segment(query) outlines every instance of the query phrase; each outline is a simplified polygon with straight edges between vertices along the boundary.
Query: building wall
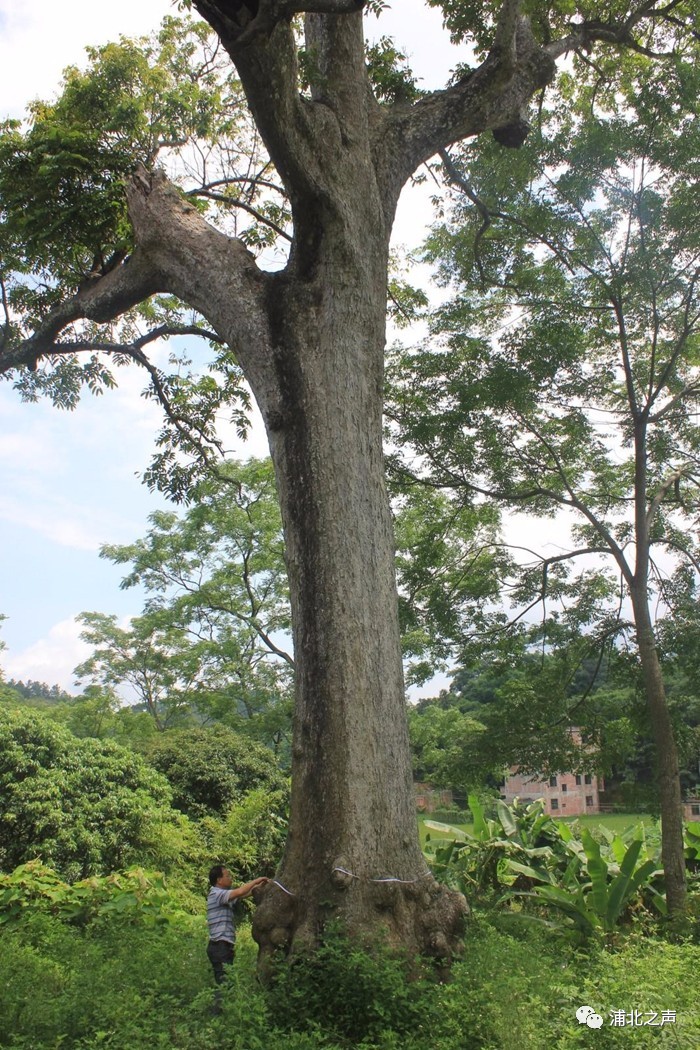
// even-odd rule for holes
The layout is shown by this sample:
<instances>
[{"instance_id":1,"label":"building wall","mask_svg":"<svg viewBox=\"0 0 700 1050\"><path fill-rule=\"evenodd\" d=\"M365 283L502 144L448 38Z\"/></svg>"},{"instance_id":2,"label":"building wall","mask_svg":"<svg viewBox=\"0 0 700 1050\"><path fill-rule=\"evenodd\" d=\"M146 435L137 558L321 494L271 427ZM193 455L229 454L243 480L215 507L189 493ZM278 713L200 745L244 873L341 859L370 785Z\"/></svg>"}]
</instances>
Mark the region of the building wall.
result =
<instances>
[{"instance_id":1,"label":"building wall","mask_svg":"<svg viewBox=\"0 0 700 1050\"><path fill-rule=\"evenodd\" d=\"M450 809L454 807L454 801L453 792L448 789L439 790L432 787L431 785L423 783L414 783L416 795L416 806L419 812L430 813L438 809Z\"/></svg>"},{"instance_id":2,"label":"building wall","mask_svg":"<svg viewBox=\"0 0 700 1050\"><path fill-rule=\"evenodd\" d=\"M588 774L559 774L555 777L541 780L520 773L514 766L510 774L506 779L502 795L507 803L511 805L517 797L523 804L540 798L544 800L545 812L554 816L576 816L589 813L596 814L600 812L600 803L599 796L602 786L597 776Z\"/></svg>"},{"instance_id":3,"label":"building wall","mask_svg":"<svg viewBox=\"0 0 700 1050\"><path fill-rule=\"evenodd\" d=\"M695 798L690 798L684 801L683 806L684 816L684 820L689 821L700 821L700 797Z\"/></svg>"}]
</instances>

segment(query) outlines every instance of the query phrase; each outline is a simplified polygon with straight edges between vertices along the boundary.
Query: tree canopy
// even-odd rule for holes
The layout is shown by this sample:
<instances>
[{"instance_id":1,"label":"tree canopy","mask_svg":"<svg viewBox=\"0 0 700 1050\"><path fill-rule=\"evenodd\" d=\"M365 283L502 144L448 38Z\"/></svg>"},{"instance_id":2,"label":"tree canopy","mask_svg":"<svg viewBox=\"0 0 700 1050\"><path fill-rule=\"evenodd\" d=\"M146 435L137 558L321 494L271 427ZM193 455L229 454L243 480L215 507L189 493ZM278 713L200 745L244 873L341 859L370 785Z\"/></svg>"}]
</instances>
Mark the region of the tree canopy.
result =
<instances>
[{"instance_id":1,"label":"tree canopy","mask_svg":"<svg viewBox=\"0 0 700 1050\"><path fill-rule=\"evenodd\" d=\"M580 646L582 630L594 655L625 639L638 655L656 750L665 837L664 854L671 898L672 870L682 879L682 821L677 747L663 683L651 606L673 608L673 565L682 578L697 572L699 552L693 527L698 505L699 432L695 417L700 339L700 245L693 203L698 187L692 160L697 154L696 67L679 54L660 75L645 55L610 92L602 84L578 92L573 106L543 107L538 139L522 151L518 164L506 166L492 147L466 147L459 163L443 153L446 172L459 192L451 222L436 228L428 251L457 295L434 314L435 343L401 355L393 411L404 452L403 471L468 500L483 499L542 518L570 514L571 542L562 537L552 553L516 547L521 565L511 594L519 619L540 605L543 619L535 634L544 651L561 648L567 634ZM497 612L491 622L503 626L507 617Z\"/></svg>"},{"instance_id":2,"label":"tree canopy","mask_svg":"<svg viewBox=\"0 0 700 1050\"><path fill-rule=\"evenodd\" d=\"M95 647L92 655L75 670L79 678L105 686L129 688L128 702L144 704L160 730L190 720L215 718L238 726L279 749L287 738L290 682L293 665L288 634L290 617L281 523L270 461L250 461L242 465L229 460L218 467L216 476L202 479L189 491L190 505L183 513L160 511L153 514L148 535L130 545L104 545L101 556L130 567L121 585L126 588L141 584L146 590L145 610L126 627L118 626L115 617L100 613L82 613L83 639Z\"/></svg>"},{"instance_id":3,"label":"tree canopy","mask_svg":"<svg viewBox=\"0 0 700 1050\"><path fill-rule=\"evenodd\" d=\"M173 806L193 819L212 814L222 816L236 802L257 788L263 787L269 790L281 790L284 786L284 779L272 754L267 748L223 726L202 729L176 730L158 738L149 750L148 757L150 764L167 778L173 792Z\"/></svg>"}]
</instances>

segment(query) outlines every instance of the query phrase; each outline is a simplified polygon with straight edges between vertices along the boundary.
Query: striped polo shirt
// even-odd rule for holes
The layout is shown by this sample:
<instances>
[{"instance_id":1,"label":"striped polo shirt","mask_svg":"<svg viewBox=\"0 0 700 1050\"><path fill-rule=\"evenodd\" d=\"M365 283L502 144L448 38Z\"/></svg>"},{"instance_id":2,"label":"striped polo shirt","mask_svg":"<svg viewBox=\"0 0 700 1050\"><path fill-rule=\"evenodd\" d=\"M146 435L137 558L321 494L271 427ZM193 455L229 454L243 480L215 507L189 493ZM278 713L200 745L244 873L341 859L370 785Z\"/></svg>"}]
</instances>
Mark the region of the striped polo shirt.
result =
<instances>
[{"instance_id":1,"label":"striped polo shirt","mask_svg":"<svg viewBox=\"0 0 700 1050\"><path fill-rule=\"evenodd\" d=\"M235 942L235 931L233 913L235 900L229 900L230 889L212 886L207 897L207 920L209 928L209 936L211 941L225 941L232 944Z\"/></svg>"}]
</instances>

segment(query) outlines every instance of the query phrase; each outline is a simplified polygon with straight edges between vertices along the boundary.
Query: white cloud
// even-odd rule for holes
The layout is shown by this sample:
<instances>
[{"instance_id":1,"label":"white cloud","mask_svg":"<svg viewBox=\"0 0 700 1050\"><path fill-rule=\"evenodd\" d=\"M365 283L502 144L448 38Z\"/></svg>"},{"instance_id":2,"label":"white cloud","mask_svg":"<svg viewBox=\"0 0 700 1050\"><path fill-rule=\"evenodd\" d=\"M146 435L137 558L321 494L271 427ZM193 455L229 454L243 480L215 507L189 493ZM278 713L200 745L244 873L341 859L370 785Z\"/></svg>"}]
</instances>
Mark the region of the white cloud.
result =
<instances>
[{"instance_id":1,"label":"white cloud","mask_svg":"<svg viewBox=\"0 0 700 1050\"><path fill-rule=\"evenodd\" d=\"M115 534L124 532L124 524L115 519L113 515L101 512L99 507L78 506L55 495L47 494L44 498L30 501L22 500L4 495L0 496L0 520L30 530L60 546L79 550L97 552L102 543L119 539Z\"/></svg>"},{"instance_id":2,"label":"white cloud","mask_svg":"<svg viewBox=\"0 0 700 1050\"><path fill-rule=\"evenodd\" d=\"M44 681L51 685L55 684L68 691L75 691L75 681L73 669L90 655L91 648L79 638L81 627L73 617L56 623L49 631L48 635L16 654L3 653L3 668L6 678L25 681L29 680Z\"/></svg>"}]
</instances>

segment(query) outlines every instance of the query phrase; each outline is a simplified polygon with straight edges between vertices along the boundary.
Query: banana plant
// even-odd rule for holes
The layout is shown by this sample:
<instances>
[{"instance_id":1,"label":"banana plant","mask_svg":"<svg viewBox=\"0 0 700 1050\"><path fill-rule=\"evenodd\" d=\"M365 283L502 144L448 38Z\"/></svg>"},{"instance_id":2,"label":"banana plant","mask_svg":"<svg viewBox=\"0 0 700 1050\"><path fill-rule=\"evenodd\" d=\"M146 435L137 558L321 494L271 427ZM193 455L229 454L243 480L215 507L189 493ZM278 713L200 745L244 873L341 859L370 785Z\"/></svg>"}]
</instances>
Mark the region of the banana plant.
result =
<instances>
[{"instance_id":1,"label":"banana plant","mask_svg":"<svg viewBox=\"0 0 700 1050\"><path fill-rule=\"evenodd\" d=\"M685 824L684 835L686 863L693 865L696 869L700 864L700 823L695 822Z\"/></svg>"},{"instance_id":2,"label":"banana plant","mask_svg":"<svg viewBox=\"0 0 700 1050\"><path fill-rule=\"evenodd\" d=\"M619 925L629 907L643 888L651 891L658 909L665 912L665 900L651 885L651 880L661 874L655 859L639 859L645 843L641 837L635 837L627 846L618 835L613 847L614 861L610 865L603 856L600 845L587 828L582 828L580 842L582 853L577 849L573 852L571 861L564 873L547 872L543 879L541 871L512 862L513 867L544 883L535 887L531 892L517 895L534 897L546 905L559 909L585 937L597 934L611 935Z\"/></svg>"},{"instance_id":3,"label":"banana plant","mask_svg":"<svg viewBox=\"0 0 700 1050\"><path fill-rule=\"evenodd\" d=\"M516 858L530 865L539 873L545 874L554 857L553 845L561 841L560 826L546 813L540 800L527 806L509 806L500 799L496 805L497 819L487 818L477 796L470 795L468 800L473 819L473 829L469 832L436 821L426 820L424 826L447 837L440 840L426 842L426 856L436 875L468 895L481 895L484 891L499 892L515 883L518 873L512 862Z\"/></svg>"}]
</instances>

